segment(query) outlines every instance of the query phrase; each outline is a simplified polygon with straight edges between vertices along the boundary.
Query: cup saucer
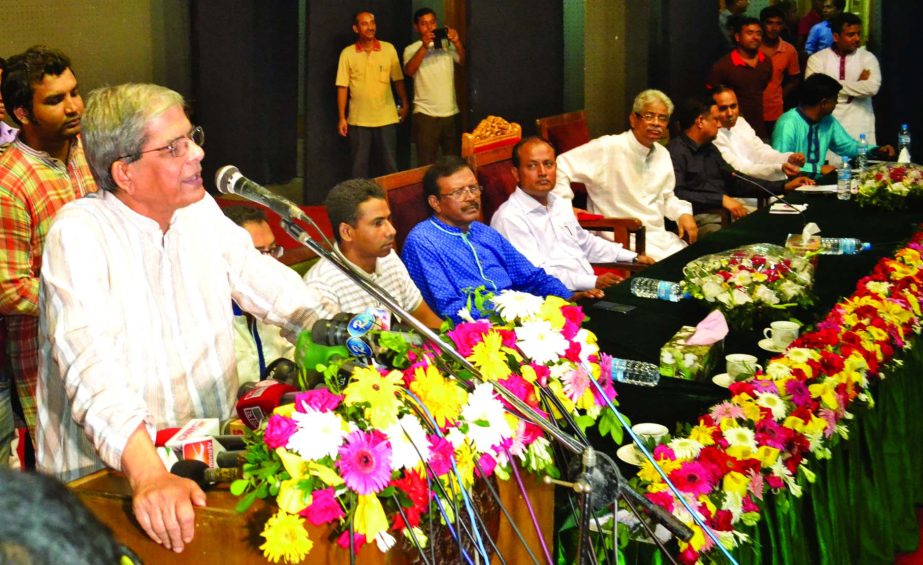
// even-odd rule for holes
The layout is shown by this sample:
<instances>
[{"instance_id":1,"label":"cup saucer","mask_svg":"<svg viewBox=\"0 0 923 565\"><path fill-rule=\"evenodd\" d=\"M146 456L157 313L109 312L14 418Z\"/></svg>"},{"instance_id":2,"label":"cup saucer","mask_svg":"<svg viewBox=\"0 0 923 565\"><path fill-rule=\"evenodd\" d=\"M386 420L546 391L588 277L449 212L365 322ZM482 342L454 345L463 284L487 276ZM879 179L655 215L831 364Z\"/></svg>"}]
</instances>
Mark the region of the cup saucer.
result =
<instances>
[{"instance_id":1,"label":"cup saucer","mask_svg":"<svg viewBox=\"0 0 923 565\"><path fill-rule=\"evenodd\" d=\"M620 447L616 452L617 458L626 463L636 466L641 466L642 463L638 456L633 444L628 444Z\"/></svg>"},{"instance_id":2,"label":"cup saucer","mask_svg":"<svg viewBox=\"0 0 923 565\"><path fill-rule=\"evenodd\" d=\"M712 377L712 382L717 385L724 388L729 388L730 384L735 381L726 373L722 373Z\"/></svg>"},{"instance_id":3,"label":"cup saucer","mask_svg":"<svg viewBox=\"0 0 923 565\"><path fill-rule=\"evenodd\" d=\"M774 353L780 353L784 351L785 347L780 348L774 343L772 339L768 338L764 338L759 341L758 346L762 349Z\"/></svg>"}]
</instances>

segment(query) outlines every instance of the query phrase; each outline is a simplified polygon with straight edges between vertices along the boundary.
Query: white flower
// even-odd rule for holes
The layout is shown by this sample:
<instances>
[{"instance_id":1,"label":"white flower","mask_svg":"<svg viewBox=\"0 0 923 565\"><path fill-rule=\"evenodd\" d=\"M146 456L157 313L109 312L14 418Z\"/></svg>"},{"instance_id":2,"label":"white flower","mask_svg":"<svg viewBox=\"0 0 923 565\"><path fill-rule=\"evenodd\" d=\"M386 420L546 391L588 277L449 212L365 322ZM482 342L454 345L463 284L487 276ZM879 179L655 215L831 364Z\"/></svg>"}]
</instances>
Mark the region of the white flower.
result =
<instances>
[{"instance_id":1,"label":"white flower","mask_svg":"<svg viewBox=\"0 0 923 565\"><path fill-rule=\"evenodd\" d=\"M731 427L724 430L722 433L726 441L732 446L743 447L748 448L755 452L757 449L754 432L750 428L736 427Z\"/></svg>"},{"instance_id":2,"label":"white flower","mask_svg":"<svg viewBox=\"0 0 923 565\"><path fill-rule=\"evenodd\" d=\"M752 280L751 275L749 271L741 270L734 274L728 281L731 284L738 286L746 286L751 284Z\"/></svg>"},{"instance_id":3,"label":"white flower","mask_svg":"<svg viewBox=\"0 0 923 565\"><path fill-rule=\"evenodd\" d=\"M727 306L733 305L733 295L729 292L724 292L719 294L716 298L719 302Z\"/></svg>"},{"instance_id":4,"label":"white flower","mask_svg":"<svg viewBox=\"0 0 923 565\"><path fill-rule=\"evenodd\" d=\"M309 408L305 413L293 412L292 417L297 425L297 430L289 437L286 447L291 450L296 452L306 460L316 460L328 455L335 459L339 448L348 432L341 417L332 411L318 412Z\"/></svg>"},{"instance_id":5,"label":"white flower","mask_svg":"<svg viewBox=\"0 0 923 565\"><path fill-rule=\"evenodd\" d=\"M732 293L732 303L736 305L741 305L753 302L749 295L745 292L739 289L734 289Z\"/></svg>"},{"instance_id":6,"label":"white flower","mask_svg":"<svg viewBox=\"0 0 923 565\"><path fill-rule=\"evenodd\" d=\"M524 292L509 290L505 290L491 299L501 317L506 321L513 321L517 318L524 319L534 316L538 314L544 302L543 298Z\"/></svg>"},{"instance_id":7,"label":"white flower","mask_svg":"<svg viewBox=\"0 0 923 565\"><path fill-rule=\"evenodd\" d=\"M791 368L784 364L779 362L771 362L767 365L766 374L771 380L780 380L790 375L791 373Z\"/></svg>"},{"instance_id":8,"label":"white flower","mask_svg":"<svg viewBox=\"0 0 923 565\"><path fill-rule=\"evenodd\" d=\"M524 354L535 362L544 365L557 360L566 353L569 343L559 331L554 330L550 323L544 319L525 322L516 329L517 345Z\"/></svg>"},{"instance_id":9,"label":"white flower","mask_svg":"<svg viewBox=\"0 0 923 565\"><path fill-rule=\"evenodd\" d=\"M471 323L475 322L475 321L467 307L462 307L464 308L459 309L456 314L462 321Z\"/></svg>"},{"instance_id":10,"label":"white flower","mask_svg":"<svg viewBox=\"0 0 923 565\"><path fill-rule=\"evenodd\" d=\"M396 539L385 531L381 531L375 536L375 541L379 550L384 553L390 550L396 543Z\"/></svg>"},{"instance_id":11,"label":"white flower","mask_svg":"<svg viewBox=\"0 0 923 565\"><path fill-rule=\"evenodd\" d=\"M790 348L785 351L787 357L792 361L796 363L805 363L810 360L815 358L811 350L804 348Z\"/></svg>"},{"instance_id":12,"label":"white flower","mask_svg":"<svg viewBox=\"0 0 923 565\"><path fill-rule=\"evenodd\" d=\"M703 446L700 442L687 438L673 438L668 444L676 456L680 460L691 460L698 456Z\"/></svg>"},{"instance_id":13,"label":"white flower","mask_svg":"<svg viewBox=\"0 0 923 565\"><path fill-rule=\"evenodd\" d=\"M707 301L712 302L721 294L725 291L721 284L713 281L709 281L702 285L702 292L704 296Z\"/></svg>"},{"instance_id":14,"label":"white flower","mask_svg":"<svg viewBox=\"0 0 923 565\"><path fill-rule=\"evenodd\" d=\"M895 194L901 196L906 196L909 192L909 187L903 184L903 182L899 182L891 185L890 187L890 191Z\"/></svg>"},{"instance_id":15,"label":"white flower","mask_svg":"<svg viewBox=\"0 0 923 565\"><path fill-rule=\"evenodd\" d=\"M764 285L758 285L755 290L754 297L757 301L772 305L778 304L780 301L776 293Z\"/></svg>"},{"instance_id":16,"label":"white flower","mask_svg":"<svg viewBox=\"0 0 923 565\"><path fill-rule=\"evenodd\" d=\"M554 463L554 458L551 449L550 443L545 437L538 437L527 449L525 463L526 470L533 472L541 471Z\"/></svg>"},{"instance_id":17,"label":"white flower","mask_svg":"<svg viewBox=\"0 0 923 565\"><path fill-rule=\"evenodd\" d=\"M778 287L779 292L780 292L785 300L790 300L803 292L803 287L789 280L784 280Z\"/></svg>"},{"instance_id":18,"label":"white flower","mask_svg":"<svg viewBox=\"0 0 923 565\"><path fill-rule=\"evenodd\" d=\"M430 458L430 448L425 431L417 418L407 413L384 431L390 441L392 448L391 465L393 471L403 468L409 470L417 466L421 460L427 462Z\"/></svg>"},{"instance_id":19,"label":"white flower","mask_svg":"<svg viewBox=\"0 0 923 565\"><path fill-rule=\"evenodd\" d=\"M757 393L756 403L760 406L769 409L772 414L774 420L779 421L785 418L787 413L786 406L779 396L773 393L765 392Z\"/></svg>"},{"instance_id":20,"label":"white flower","mask_svg":"<svg viewBox=\"0 0 923 565\"><path fill-rule=\"evenodd\" d=\"M573 341L581 345L579 358L585 362L589 362L589 356L599 354L599 347L595 341L590 342L589 339L593 334L587 329L581 328L574 337Z\"/></svg>"},{"instance_id":21,"label":"white flower","mask_svg":"<svg viewBox=\"0 0 923 565\"><path fill-rule=\"evenodd\" d=\"M481 453L487 452L494 446L500 444L503 439L510 437L512 432L504 415L503 405L495 395L492 384L482 383L475 387L474 391L469 395L468 402L462 410L462 417L468 424L467 436L474 444L477 451Z\"/></svg>"},{"instance_id":22,"label":"white flower","mask_svg":"<svg viewBox=\"0 0 923 565\"><path fill-rule=\"evenodd\" d=\"M871 281L866 284L866 288L870 291L881 296L887 296L890 291L891 284L886 282L880 281Z\"/></svg>"},{"instance_id":23,"label":"white flower","mask_svg":"<svg viewBox=\"0 0 923 565\"><path fill-rule=\"evenodd\" d=\"M687 368L693 367L698 361L698 356L692 353L686 353L683 358L683 366Z\"/></svg>"}]
</instances>

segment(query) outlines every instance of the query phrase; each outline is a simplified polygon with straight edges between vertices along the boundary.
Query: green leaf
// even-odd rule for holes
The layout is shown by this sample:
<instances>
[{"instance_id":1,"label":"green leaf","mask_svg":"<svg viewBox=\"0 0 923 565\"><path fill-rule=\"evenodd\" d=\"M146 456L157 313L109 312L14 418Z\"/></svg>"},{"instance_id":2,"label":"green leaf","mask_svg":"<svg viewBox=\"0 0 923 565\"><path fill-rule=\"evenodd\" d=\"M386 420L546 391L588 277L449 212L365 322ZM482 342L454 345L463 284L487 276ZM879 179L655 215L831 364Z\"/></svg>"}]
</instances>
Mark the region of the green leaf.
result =
<instances>
[{"instance_id":1,"label":"green leaf","mask_svg":"<svg viewBox=\"0 0 923 565\"><path fill-rule=\"evenodd\" d=\"M241 496L246 490L249 485L249 481L245 479L239 479L232 482L229 489L232 495L237 496Z\"/></svg>"},{"instance_id":2,"label":"green leaf","mask_svg":"<svg viewBox=\"0 0 923 565\"><path fill-rule=\"evenodd\" d=\"M257 497L255 490L249 493L235 505L235 511L239 513L245 512L255 501Z\"/></svg>"}]
</instances>

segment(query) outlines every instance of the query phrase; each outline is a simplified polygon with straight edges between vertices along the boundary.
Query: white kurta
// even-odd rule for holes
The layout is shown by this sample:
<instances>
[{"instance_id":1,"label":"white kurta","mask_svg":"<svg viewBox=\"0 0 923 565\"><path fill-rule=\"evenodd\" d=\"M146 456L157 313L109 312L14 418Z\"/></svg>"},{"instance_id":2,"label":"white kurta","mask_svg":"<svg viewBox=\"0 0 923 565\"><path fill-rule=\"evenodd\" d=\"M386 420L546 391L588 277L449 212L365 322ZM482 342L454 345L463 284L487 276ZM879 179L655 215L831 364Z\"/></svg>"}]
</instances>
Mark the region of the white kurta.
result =
<instances>
[{"instance_id":1,"label":"white kurta","mask_svg":"<svg viewBox=\"0 0 923 565\"><path fill-rule=\"evenodd\" d=\"M750 176L769 181L784 180L786 176L782 169L791 154L777 151L757 136L752 128L743 116L739 116L733 128L720 128L714 144L719 150L724 160L736 170Z\"/></svg>"},{"instance_id":2,"label":"white kurta","mask_svg":"<svg viewBox=\"0 0 923 565\"><path fill-rule=\"evenodd\" d=\"M166 233L156 222L129 209L111 193L103 192L69 203L58 213L46 239L40 289L40 332L41 346L37 394L38 408L37 461L39 469L67 481L107 465L119 470L123 447L142 422L152 437L158 429L181 426L194 417L228 418L233 412L237 383L231 299L260 320L283 328L285 337L293 341L298 331L312 327L320 301L294 271L257 251L248 233L223 215L211 196L176 212Z\"/></svg>"},{"instance_id":3,"label":"white kurta","mask_svg":"<svg viewBox=\"0 0 923 565\"><path fill-rule=\"evenodd\" d=\"M843 58L830 48L824 49L814 54L807 61L805 77L821 72L837 80L843 86L838 96L838 103L833 115L850 135L857 139L861 133L865 133L870 146L876 145L875 118L871 97L878 93L882 79L879 63L874 55L861 46L857 51ZM858 80L864 69L869 69L870 77L864 80Z\"/></svg>"},{"instance_id":4,"label":"white kurta","mask_svg":"<svg viewBox=\"0 0 923 565\"><path fill-rule=\"evenodd\" d=\"M571 290L578 291L596 288L596 278L591 263L629 262L638 255L619 244L594 235L581 227L576 220L570 201L549 193L547 207L517 187L511 196L497 210L492 217L491 226L502 234L510 243L536 266L562 281Z\"/></svg>"},{"instance_id":5,"label":"white kurta","mask_svg":"<svg viewBox=\"0 0 923 565\"><path fill-rule=\"evenodd\" d=\"M566 199L573 199L570 182L585 183L588 193L588 211L610 217L635 217L641 220L646 229L646 243L645 254L658 261L685 247L686 243L664 227L664 217L674 221L684 214L692 214L692 205L674 195L675 176L669 152L657 142L651 150L638 142L630 130L620 134L601 137L557 156L557 181L554 194Z\"/></svg>"}]
</instances>

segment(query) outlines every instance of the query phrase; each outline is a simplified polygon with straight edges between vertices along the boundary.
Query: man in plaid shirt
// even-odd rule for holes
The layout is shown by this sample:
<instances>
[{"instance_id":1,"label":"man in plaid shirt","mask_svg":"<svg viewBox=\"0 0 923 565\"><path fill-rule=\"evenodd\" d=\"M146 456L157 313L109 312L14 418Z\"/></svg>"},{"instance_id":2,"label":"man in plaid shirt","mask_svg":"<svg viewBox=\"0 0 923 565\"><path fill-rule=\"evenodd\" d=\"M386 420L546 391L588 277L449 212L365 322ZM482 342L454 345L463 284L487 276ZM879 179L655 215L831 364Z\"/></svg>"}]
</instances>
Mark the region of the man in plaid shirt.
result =
<instances>
[{"instance_id":1,"label":"man in plaid shirt","mask_svg":"<svg viewBox=\"0 0 923 565\"><path fill-rule=\"evenodd\" d=\"M9 374L15 384L29 432L34 439L36 417L35 394L38 358L38 286L44 240L54 214L65 204L97 189L84 155L79 135L84 106L69 58L59 51L42 46L37 46L7 59L0 89L9 117L20 127L19 136L0 154L0 298L0 313L7 330L5 344Z\"/></svg>"}]
</instances>

